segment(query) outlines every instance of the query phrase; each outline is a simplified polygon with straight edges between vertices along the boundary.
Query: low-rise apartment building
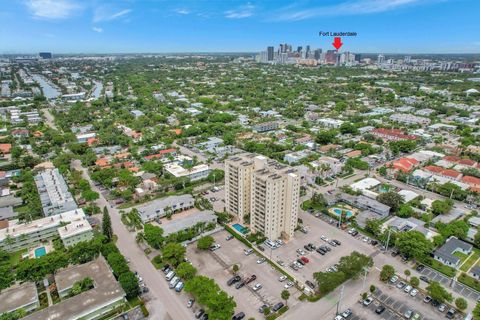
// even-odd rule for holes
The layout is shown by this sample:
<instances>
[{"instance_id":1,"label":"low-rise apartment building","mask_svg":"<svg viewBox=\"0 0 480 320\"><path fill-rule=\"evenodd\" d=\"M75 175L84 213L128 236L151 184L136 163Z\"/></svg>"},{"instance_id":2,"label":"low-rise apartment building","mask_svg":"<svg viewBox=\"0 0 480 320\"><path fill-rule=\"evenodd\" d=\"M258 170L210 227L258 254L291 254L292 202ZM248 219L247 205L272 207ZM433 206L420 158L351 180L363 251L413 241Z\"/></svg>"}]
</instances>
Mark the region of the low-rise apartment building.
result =
<instances>
[{"instance_id":1,"label":"low-rise apartment building","mask_svg":"<svg viewBox=\"0 0 480 320\"><path fill-rule=\"evenodd\" d=\"M155 219L164 217L169 210L172 214L173 213L186 210L194 207L194 199L192 195L188 194L183 194L185 195L171 196L165 198L159 199L154 200L146 204L137 207L138 214L143 223L146 223Z\"/></svg>"},{"instance_id":2,"label":"low-rise apartment building","mask_svg":"<svg viewBox=\"0 0 480 320\"><path fill-rule=\"evenodd\" d=\"M24 248L28 248L43 242L59 236L66 247L70 246L82 241L87 241L93 238L93 231L85 216L83 209L75 209L75 210L64 212L60 214L43 218L29 222L21 223L17 220L8 221L8 225L4 228L0 230L0 250L4 250L10 252L14 252Z\"/></svg>"},{"instance_id":3,"label":"low-rise apartment building","mask_svg":"<svg viewBox=\"0 0 480 320\"><path fill-rule=\"evenodd\" d=\"M35 176L35 181L38 191L45 216L49 216L76 209L77 205L73 197L69 191L67 184L57 168L53 169L45 169Z\"/></svg>"}]
</instances>

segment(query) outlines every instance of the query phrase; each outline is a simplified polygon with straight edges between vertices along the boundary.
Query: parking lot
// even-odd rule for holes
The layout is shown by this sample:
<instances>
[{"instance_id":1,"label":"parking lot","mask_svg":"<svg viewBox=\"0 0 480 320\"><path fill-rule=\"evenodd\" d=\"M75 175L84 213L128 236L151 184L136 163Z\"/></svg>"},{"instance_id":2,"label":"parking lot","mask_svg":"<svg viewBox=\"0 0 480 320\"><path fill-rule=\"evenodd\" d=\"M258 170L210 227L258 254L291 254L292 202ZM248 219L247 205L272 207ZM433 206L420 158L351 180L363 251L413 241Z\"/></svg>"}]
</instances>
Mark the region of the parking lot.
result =
<instances>
[{"instance_id":1,"label":"parking lot","mask_svg":"<svg viewBox=\"0 0 480 320\"><path fill-rule=\"evenodd\" d=\"M439 272L431 269L426 266L420 273L426 276L431 280L436 281L442 284L448 289L453 291L459 294L468 299L476 301L480 298L480 294L475 291L467 286L457 281L456 280L454 284L451 288L450 285L452 280Z\"/></svg>"},{"instance_id":2,"label":"parking lot","mask_svg":"<svg viewBox=\"0 0 480 320\"><path fill-rule=\"evenodd\" d=\"M246 314L246 318L253 317L258 318L260 314L258 310L263 304L268 304L271 306L279 302L283 302L280 296L286 282L279 282L280 273L266 262L260 264L256 263L259 258L255 253L247 256L243 253L247 247L242 243L234 238L228 241L226 239L229 234L227 231L222 231L213 235L215 242L221 245L220 249L213 252L209 251L199 251L196 247L196 242L187 247L187 257L198 270L199 274L205 275L215 280L223 290L234 297L237 304L236 313L242 311ZM233 275L230 270L235 263L239 266L239 270L238 274L244 279L255 274L257 278L249 284L237 290L235 284L228 287L227 282ZM289 300L289 306L299 302L295 297L300 294L295 287L290 287L291 297ZM262 288L255 292L252 287L258 283L262 284Z\"/></svg>"},{"instance_id":3,"label":"parking lot","mask_svg":"<svg viewBox=\"0 0 480 320\"><path fill-rule=\"evenodd\" d=\"M361 318L370 319L400 320L406 318L405 314L407 310L411 310L413 314L417 313L425 320L434 320L442 318L445 318L448 308L447 306L444 312L439 311L438 307L434 307L430 302L424 302L425 295L420 292L416 295L412 296L404 291L404 287L400 288L396 286L400 281L400 280L394 285L390 284L378 283L377 290L371 295L375 299L370 305L365 306L361 303L351 307L353 314ZM374 311L382 304L386 309L380 314L378 314ZM453 319L462 319L462 316L458 311Z\"/></svg>"},{"instance_id":4,"label":"parking lot","mask_svg":"<svg viewBox=\"0 0 480 320\"><path fill-rule=\"evenodd\" d=\"M271 256L271 260L279 261L283 261L291 274L295 276L298 280L304 282L308 280L313 281L313 272L325 271L337 263L342 256L347 256L354 250L367 255L373 254L376 250L376 248L360 240L353 240L353 237L346 232L310 214L301 212L300 216L309 233L305 234L300 231L295 232L295 237L286 244L276 249L272 250L266 246L265 253ZM309 242L316 246L324 245L329 247L332 250L323 255L315 251L309 251L304 248ZM296 271L288 267L293 261L298 259L303 256L310 260L300 269ZM321 239L322 235L330 240L334 239L339 241L341 245L334 246ZM298 254L297 249L305 250L305 254ZM352 247L352 241L356 244Z\"/></svg>"}]
</instances>

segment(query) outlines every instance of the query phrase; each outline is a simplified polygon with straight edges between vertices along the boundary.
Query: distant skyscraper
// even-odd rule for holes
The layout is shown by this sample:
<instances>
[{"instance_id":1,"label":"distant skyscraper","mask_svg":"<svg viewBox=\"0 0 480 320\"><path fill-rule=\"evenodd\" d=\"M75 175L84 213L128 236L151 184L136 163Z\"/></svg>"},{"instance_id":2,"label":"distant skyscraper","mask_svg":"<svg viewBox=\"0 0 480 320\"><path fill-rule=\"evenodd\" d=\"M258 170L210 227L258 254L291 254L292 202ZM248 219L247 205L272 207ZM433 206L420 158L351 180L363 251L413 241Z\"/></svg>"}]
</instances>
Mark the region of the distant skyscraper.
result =
<instances>
[{"instance_id":1,"label":"distant skyscraper","mask_svg":"<svg viewBox=\"0 0 480 320\"><path fill-rule=\"evenodd\" d=\"M317 60L319 60L321 57L322 50L320 49L316 49L314 52L314 58Z\"/></svg>"},{"instance_id":2,"label":"distant skyscraper","mask_svg":"<svg viewBox=\"0 0 480 320\"><path fill-rule=\"evenodd\" d=\"M310 45L306 45L306 53L308 54L310 51Z\"/></svg>"},{"instance_id":3,"label":"distant skyscraper","mask_svg":"<svg viewBox=\"0 0 480 320\"><path fill-rule=\"evenodd\" d=\"M405 56L404 61L406 63L410 63L411 61L411 56Z\"/></svg>"},{"instance_id":4,"label":"distant skyscraper","mask_svg":"<svg viewBox=\"0 0 480 320\"><path fill-rule=\"evenodd\" d=\"M300 53L301 52L303 47L302 46L298 46L297 48L297 52Z\"/></svg>"},{"instance_id":5,"label":"distant skyscraper","mask_svg":"<svg viewBox=\"0 0 480 320\"><path fill-rule=\"evenodd\" d=\"M325 57L325 60L327 64L335 64L336 62L336 50L327 50Z\"/></svg>"},{"instance_id":6,"label":"distant skyscraper","mask_svg":"<svg viewBox=\"0 0 480 320\"><path fill-rule=\"evenodd\" d=\"M355 61L360 62L361 60L361 54L356 54L355 57Z\"/></svg>"},{"instance_id":7,"label":"distant skyscraper","mask_svg":"<svg viewBox=\"0 0 480 320\"><path fill-rule=\"evenodd\" d=\"M269 61L273 61L274 59L274 48L273 46L269 46L268 48L267 46L267 60Z\"/></svg>"},{"instance_id":8,"label":"distant skyscraper","mask_svg":"<svg viewBox=\"0 0 480 320\"><path fill-rule=\"evenodd\" d=\"M39 55L42 59L52 59L52 53L48 52L40 52Z\"/></svg>"},{"instance_id":9,"label":"distant skyscraper","mask_svg":"<svg viewBox=\"0 0 480 320\"><path fill-rule=\"evenodd\" d=\"M385 58L383 54L379 54L377 58L377 64L383 64L385 62Z\"/></svg>"}]
</instances>

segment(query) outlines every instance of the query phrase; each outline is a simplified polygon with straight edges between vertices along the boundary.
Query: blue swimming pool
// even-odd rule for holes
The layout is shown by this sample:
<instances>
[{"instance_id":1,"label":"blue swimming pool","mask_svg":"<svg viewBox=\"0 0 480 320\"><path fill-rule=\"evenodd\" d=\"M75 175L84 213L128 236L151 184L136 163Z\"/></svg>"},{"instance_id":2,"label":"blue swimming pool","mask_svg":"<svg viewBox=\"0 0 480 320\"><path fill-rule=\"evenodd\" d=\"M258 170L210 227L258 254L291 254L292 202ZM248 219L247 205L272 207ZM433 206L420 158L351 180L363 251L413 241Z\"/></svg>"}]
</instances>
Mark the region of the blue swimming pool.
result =
<instances>
[{"instance_id":1,"label":"blue swimming pool","mask_svg":"<svg viewBox=\"0 0 480 320\"><path fill-rule=\"evenodd\" d=\"M333 208L333 212L335 215L340 217L343 211L345 211L347 219L348 218L349 218L353 216L353 212L349 210L345 210L338 208Z\"/></svg>"},{"instance_id":2,"label":"blue swimming pool","mask_svg":"<svg viewBox=\"0 0 480 320\"><path fill-rule=\"evenodd\" d=\"M237 223L235 224L233 224L232 227L239 232L243 234L249 233L248 232L249 230L243 226Z\"/></svg>"},{"instance_id":3,"label":"blue swimming pool","mask_svg":"<svg viewBox=\"0 0 480 320\"><path fill-rule=\"evenodd\" d=\"M38 247L40 248L36 248L34 252L35 254L35 258L38 258L42 256L46 255L46 248L44 247Z\"/></svg>"}]
</instances>

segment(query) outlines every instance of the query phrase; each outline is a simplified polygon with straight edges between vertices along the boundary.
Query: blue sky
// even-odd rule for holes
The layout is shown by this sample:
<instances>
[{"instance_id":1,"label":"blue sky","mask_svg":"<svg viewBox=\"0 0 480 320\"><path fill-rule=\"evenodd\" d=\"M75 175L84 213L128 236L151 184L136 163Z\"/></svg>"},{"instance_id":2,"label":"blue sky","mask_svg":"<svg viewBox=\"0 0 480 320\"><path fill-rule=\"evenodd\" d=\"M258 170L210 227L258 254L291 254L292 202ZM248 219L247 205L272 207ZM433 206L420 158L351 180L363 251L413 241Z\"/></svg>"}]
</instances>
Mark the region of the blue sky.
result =
<instances>
[{"instance_id":1,"label":"blue sky","mask_svg":"<svg viewBox=\"0 0 480 320\"><path fill-rule=\"evenodd\" d=\"M259 51L270 45L277 47L279 43L290 43L295 46L310 44L312 48L332 49L331 38L318 37L318 31L353 31L359 34L354 38L343 38L344 45L341 50L358 52L413 53L480 53L480 0L295 0L291 1L279 0L254 1L218 0L2 0L0 6L0 53L31 53L41 51L50 51L58 53L163 52L231 52Z\"/></svg>"}]
</instances>

